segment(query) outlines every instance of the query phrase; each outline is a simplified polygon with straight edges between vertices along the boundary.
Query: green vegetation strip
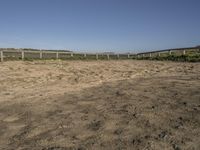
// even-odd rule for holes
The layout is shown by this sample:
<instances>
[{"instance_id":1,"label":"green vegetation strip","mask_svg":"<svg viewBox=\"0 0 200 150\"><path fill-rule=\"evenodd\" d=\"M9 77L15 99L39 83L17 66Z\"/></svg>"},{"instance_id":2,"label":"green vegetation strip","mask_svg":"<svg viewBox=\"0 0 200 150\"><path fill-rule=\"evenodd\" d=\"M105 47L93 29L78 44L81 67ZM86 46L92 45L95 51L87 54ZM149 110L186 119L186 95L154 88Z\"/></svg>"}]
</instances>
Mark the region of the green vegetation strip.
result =
<instances>
[{"instance_id":1,"label":"green vegetation strip","mask_svg":"<svg viewBox=\"0 0 200 150\"><path fill-rule=\"evenodd\" d=\"M152 60L167 61L172 61L187 62L200 62L200 54L189 54L185 55L180 55L178 56L174 55L162 56L158 57L160 56L150 57L145 57L135 58L133 59L142 60Z\"/></svg>"},{"instance_id":2,"label":"green vegetation strip","mask_svg":"<svg viewBox=\"0 0 200 150\"><path fill-rule=\"evenodd\" d=\"M71 53L65 54L59 53L58 58L58 59L63 60L107 60L123 60L127 59L144 60L150 60L167 61L171 61L190 62L200 62L200 51L187 51L187 53L186 54L182 54L179 52L172 52L171 55L168 53L160 53L160 55L157 53L147 53L144 55L140 54L139 56L135 55L119 54L121 55L113 54L108 54L110 55L104 54L98 54L98 58L96 54L85 54L87 55L82 54L78 54L74 53L72 56ZM42 55L42 59L40 59L40 54L38 53L25 53L24 58L24 60L28 61L39 60L55 60L57 55L55 54L57 53L43 53ZM4 52L4 59L5 61L12 60L19 60L23 59L20 57L22 57L21 53L15 52L10 53L8 52Z\"/></svg>"}]
</instances>

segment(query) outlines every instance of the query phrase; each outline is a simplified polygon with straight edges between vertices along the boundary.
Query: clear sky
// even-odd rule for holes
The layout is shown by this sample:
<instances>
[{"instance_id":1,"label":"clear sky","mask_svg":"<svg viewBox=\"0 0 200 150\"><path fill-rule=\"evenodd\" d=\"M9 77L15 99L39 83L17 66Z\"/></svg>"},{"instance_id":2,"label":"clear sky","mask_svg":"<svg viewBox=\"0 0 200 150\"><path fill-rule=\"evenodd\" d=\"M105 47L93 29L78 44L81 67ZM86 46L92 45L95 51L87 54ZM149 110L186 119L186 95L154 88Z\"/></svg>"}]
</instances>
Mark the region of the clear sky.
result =
<instances>
[{"instance_id":1,"label":"clear sky","mask_svg":"<svg viewBox=\"0 0 200 150\"><path fill-rule=\"evenodd\" d=\"M80 51L98 51L105 51L126 52L130 51L134 52L139 51L163 49L179 47L186 47L200 45L200 0L0 0L0 47L31 48L58 49L68 49Z\"/></svg>"}]
</instances>

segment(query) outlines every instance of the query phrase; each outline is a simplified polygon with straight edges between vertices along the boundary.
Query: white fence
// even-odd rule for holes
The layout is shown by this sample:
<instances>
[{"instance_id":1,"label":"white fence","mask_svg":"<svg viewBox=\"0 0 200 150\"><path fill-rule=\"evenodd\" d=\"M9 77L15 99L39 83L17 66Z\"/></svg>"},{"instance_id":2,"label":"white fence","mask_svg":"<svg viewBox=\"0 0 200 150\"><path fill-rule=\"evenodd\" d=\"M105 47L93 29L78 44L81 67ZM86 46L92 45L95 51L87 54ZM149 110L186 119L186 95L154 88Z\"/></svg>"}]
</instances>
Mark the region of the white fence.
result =
<instances>
[{"instance_id":1,"label":"white fence","mask_svg":"<svg viewBox=\"0 0 200 150\"><path fill-rule=\"evenodd\" d=\"M195 47L191 47L193 48L187 48L173 49L156 51L146 52L134 54L132 53L121 54L103 53L77 53L60 51L56 51L38 50L21 50L23 49L15 50L0 50L0 59L2 63L5 60L18 59L22 60L29 59L97 59L95 60L102 59L106 60L115 59L131 59L136 58L134 59L149 57L161 57L163 56L176 54L177 55L185 55L190 53L196 53L200 54L200 49Z\"/></svg>"},{"instance_id":2,"label":"white fence","mask_svg":"<svg viewBox=\"0 0 200 150\"><path fill-rule=\"evenodd\" d=\"M118 59L122 58L125 59L129 59L131 55L133 56L136 54L119 54L93 53L75 53L71 52L55 51L39 51L19 50L1 50L0 53L1 62L5 61L3 60L19 59L23 60L28 59L97 59L95 60L102 59L108 59L106 60L114 59Z\"/></svg>"}]
</instances>

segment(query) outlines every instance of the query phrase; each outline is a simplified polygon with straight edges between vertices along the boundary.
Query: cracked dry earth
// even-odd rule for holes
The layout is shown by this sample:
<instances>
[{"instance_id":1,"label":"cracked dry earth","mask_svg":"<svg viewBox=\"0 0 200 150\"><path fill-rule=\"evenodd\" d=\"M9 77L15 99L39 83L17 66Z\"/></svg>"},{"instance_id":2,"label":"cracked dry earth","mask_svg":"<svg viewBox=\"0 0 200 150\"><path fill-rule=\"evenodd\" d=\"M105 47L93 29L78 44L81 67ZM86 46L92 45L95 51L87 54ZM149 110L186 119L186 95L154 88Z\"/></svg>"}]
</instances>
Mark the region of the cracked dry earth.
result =
<instances>
[{"instance_id":1,"label":"cracked dry earth","mask_svg":"<svg viewBox=\"0 0 200 150\"><path fill-rule=\"evenodd\" d=\"M125 60L123 61L72 61L50 60L48 61L13 61L0 63L0 149L3 150L68 150L91 150L95 149L100 150L114 150L119 149L142 150L146 149L151 150L200 150L200 63L188 63L166 62Z\"/></svg>"}]
</instances>

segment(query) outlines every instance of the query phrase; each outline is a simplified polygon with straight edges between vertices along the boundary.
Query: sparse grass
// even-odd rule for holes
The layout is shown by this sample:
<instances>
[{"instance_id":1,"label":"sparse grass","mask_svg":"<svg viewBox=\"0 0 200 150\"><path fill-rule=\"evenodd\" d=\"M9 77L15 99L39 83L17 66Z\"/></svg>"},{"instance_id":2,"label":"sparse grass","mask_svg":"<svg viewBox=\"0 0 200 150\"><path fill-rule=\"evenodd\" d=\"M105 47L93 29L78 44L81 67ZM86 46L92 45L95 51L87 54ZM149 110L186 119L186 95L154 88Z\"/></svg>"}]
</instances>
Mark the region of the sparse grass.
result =
<instances>
[{"instance_id":1,"label":"sparse grass","mask_svg":"<svg viewBox=\"0 0 200 150\"><path fill-rule=\"evenodd\" d=\"M197 54L193 54L179 55L174 55L176 54L164 56L147 57L134 58L132 59L143 60L151 60L166 61L172 61L187 62L200 62L200 53L195 53Z\"/></svg>"}]
</instances>

